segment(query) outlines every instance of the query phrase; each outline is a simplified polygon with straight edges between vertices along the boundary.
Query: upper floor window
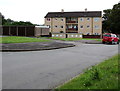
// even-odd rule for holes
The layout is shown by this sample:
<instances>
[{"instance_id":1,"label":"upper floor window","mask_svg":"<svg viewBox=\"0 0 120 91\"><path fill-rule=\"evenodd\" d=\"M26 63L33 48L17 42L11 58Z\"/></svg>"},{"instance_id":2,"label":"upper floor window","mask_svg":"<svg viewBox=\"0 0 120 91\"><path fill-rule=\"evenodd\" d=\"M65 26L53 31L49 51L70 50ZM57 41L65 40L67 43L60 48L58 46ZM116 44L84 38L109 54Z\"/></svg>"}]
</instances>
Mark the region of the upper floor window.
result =
<instances>
[{"instance_id":1,"label":"upper floor window","mask_svg":"<svg viewBox=\"0 0 120 91\"><path fill-rule=\"evenodd\" d=\"M80 21L84 21L84 19L82 18L80 18Z\"/></svg>"},{"instance_id":2,"label":"upper floor window","mask_svg":"<svg viewBox=\"0 0 120 91\"><path fill-rule=\"evenodd\" d=\"M63 19L60 20L63 21Z\"/></svg>"},{"instance_id":3,"label":"upper floor window","mask_svg":"<svg viewBox=\"0 0 120 91\"><path fill-rule=\"evenodd\" d=\"M80 28L83 28L83 25L81 25Z\"/></svg>"},{"instance_id":4,"label":"upper floor window","mask_svg":"<svg viewBox=\"0 0 120 91\"><path fill-rule=\"evenodd\" d=\"M91 20L89 19L91 18L87 18L87 21Z\"/></svg>"},{"instance_id":5,"label":"upper floor window","mask_svg":"<svg viewBox=\"0 0 120 91\"><path fill-rule=\"evenodd\" d=\"M47 21L50 21L50 18L47 18Z\"/></svg>"},{"instance_id":6,"label":"upper floor window","mask_svg":"<svg viewBox=\"0 0 120 91\"><path fill-rule=\"evenodd\" d=\"M99 26L97 25L94 26L95 29L99 29Z\"/></svg>"},{"instance_id":7,"label":"upper floor window","mask_svg":"<svg viewBox=\"0 0 120 91\"><path fill-rule=\"evenodd\" d=\"M57 18L54 19L57 20Z\"/></svg>"},{"instance_id":8,"label":"upper floor window","mask_svg":"<svg viewBox=\"0 0 120 91\"><path fill-rule=\"evenodd\" d=\"M88 28L91 26L87 25L87 29Z\"/></svg>"},{"instance_id":9,"label":"upper floor window","mask_svg":"<svg viewBox=\"0 0 120 91\"><path fill-rule=\"evenodd\" d=\"M54 26L57 28L57 25Z\"/></svg>"},{"instance_id":10,"label":"upper floor window","mask_svg":"<svg viewBox=\"0 0 120 91\"><path fill-rule=\"evenodd\" d=\"M96 22L100 20L100 18L94 18L95 23Z\"/></svg>"},{"instance_id":11,"label":"upper floor window","mask_svg":"<svg viewBox=\"0 0 120 91\"><path fill-rule=\"evenodd\" d=\"M63 26L60 27L63 28Z\"/></svg>"}]
</instances>

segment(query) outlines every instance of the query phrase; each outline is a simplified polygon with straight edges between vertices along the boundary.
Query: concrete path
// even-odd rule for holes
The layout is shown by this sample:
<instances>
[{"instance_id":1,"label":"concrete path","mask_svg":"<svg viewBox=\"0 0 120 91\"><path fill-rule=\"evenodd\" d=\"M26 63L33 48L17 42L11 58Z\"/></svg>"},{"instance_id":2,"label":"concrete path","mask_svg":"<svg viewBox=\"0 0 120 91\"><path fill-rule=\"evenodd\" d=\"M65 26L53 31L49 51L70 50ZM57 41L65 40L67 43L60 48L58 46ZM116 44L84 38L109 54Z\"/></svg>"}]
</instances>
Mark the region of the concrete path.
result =
<instances>
[{"instance_id":1,"label":"concrete path","mask_svg":"<svg viewBox=\"0 0 120 91\"><path fill-rule=\"evenodd\" d=\"M66 81L82 72L83 72L83 70L104 60L118 53L118 45L113 45L93 44L84 44L77 42L75 42L76 46L67 48L52 50L41 51L23 52L3 52L2 55L2 64L3 72L2 77L3 85L2 83L3 89L46 89L53 88L65 82Z\"/></svg>"}]
</instances>

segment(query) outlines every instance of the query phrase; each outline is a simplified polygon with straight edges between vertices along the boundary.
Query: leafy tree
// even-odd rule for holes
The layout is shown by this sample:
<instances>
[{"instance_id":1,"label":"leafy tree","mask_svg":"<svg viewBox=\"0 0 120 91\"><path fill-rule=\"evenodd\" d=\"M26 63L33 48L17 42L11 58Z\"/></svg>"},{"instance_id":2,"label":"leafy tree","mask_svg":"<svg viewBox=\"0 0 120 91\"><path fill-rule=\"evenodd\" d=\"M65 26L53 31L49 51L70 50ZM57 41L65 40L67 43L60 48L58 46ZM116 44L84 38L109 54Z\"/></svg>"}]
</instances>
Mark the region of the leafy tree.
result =
<instances>
[{"instance_id":1,"label":"leafy tree","mask_svg":"<svg viewBox=\"0 0 120 91\"><path fill-rule=\"evenodd\" d=\"M111 13L112 10L111 9L107 9L107 10L102 11L104 12L103 17L104 21L103 19L103 28L104 32L111 32L110 25L110 18L109 20Z\"/></svg>"},{"instance_id":2,"label":"leafy tree","mask_svg":"<svg viewBox=\"0 0 120 91\"><path fill-rule=\"evenodd\" d=\"M35 24L30 23L32 22L26 21L28 22L20 21L16 21L9 19L11 18L5 19L5 18L0 12L0 18L1 16L0 20L1 22L2 21L2 25L37 25ZM1 19L2 19L2 20L1 20Z\"/></svg>"},{"instance_id":3,"label":"leafy tree","mask_svg":"<svg viewBox=\"0 0 120 91\"><path fill-rule=\"evenodd\" d=\"M104 32L108 31L106 32L111 32L116 34L120 34L120 3L116 4L115 4L112 9L108 9L103 11L104 12L103 19L104 19L103 22L103 30Z\"/></svg>"},{"instance_id":4,"label":"leafy tree","mask_svg":"<svg viewBox=\"0 0 120 91\"><path fill-rule=\"evenodd\" d=\"M6 20L2 14L0 12L0 21L1 23L0 24L4 25L7 21Z\"/></svg>"}]
</instances>

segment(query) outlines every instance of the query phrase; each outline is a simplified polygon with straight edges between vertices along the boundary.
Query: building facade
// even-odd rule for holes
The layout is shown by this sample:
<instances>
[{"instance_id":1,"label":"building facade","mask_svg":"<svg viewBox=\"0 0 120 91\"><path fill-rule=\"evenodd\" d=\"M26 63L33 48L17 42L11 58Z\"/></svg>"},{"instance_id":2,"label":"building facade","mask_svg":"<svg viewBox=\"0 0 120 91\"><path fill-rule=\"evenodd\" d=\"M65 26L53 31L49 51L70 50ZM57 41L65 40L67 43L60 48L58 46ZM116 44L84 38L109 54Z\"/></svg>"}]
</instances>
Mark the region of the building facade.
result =
<instances>
[{"instance_id":1,"label":"building facade","mask_svg":"<svg viewBox=\"0 0 120 91\"><path fill-rule=\"evenodd\" d=\"M51 34L52 33L77 33L85 35L101 35L102 33L102 12L100 11L91 11L75 12L66 12L60 11L62 12L48 12L46 16L45 17L45 25L48 26L49 26Z\"/></svg>"}]
</instances>

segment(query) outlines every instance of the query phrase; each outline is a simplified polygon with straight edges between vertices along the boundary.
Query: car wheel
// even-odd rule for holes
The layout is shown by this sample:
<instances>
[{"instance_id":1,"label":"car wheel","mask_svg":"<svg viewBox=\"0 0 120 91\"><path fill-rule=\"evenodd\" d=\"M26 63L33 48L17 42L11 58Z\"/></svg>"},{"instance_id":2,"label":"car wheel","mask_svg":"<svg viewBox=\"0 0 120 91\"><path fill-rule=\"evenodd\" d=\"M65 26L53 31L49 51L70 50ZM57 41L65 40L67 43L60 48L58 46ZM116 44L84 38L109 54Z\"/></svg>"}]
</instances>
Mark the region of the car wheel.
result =
<instances>
[{"instance_id":1,"label":"car wheel","mask_svg":"<svg viewBox=\"0 0 120 91\"><path fill-rule=\"evenodd\" d=\"M119 44L119 41L116 43Z\"/></svg>"},{"instance_id":2,"label":"car wheel","mask_svg":"<svg viewBox=\"0 0 120 91\"><path fill-rule=\"evenodd\" d=\"M103 44L106 44L104 43L106 42L102 41Z\"/></svg>"},{"instance_id":3,"label":"car wheel","mask_svg":"<svg viewBox=\"0 0 120 91\"><path fill-rule=\"evenodd\" d=\"M113 39L111 43L112 44L114 44L115 43Z\"/></svg>"}]
</instances>

